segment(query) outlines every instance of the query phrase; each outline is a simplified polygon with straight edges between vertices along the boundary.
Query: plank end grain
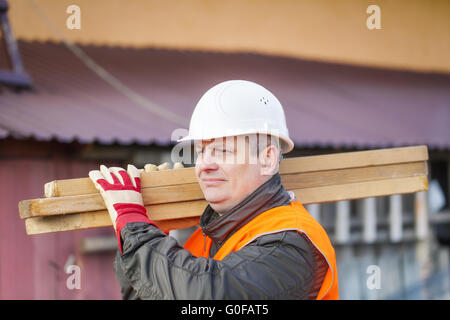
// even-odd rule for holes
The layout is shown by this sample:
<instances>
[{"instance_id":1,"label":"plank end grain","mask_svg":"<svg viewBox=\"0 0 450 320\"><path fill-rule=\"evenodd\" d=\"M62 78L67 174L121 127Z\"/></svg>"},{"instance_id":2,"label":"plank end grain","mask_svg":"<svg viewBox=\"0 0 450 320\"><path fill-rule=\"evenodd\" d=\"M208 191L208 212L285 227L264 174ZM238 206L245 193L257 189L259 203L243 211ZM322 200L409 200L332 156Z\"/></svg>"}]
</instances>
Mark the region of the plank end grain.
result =
<instances>
[{"instance_id":1,"label":"plank end grain","mask_svg":"<svg viewBox=\"0 0 450 320\"><path fill-rule=\"evenodd\" d=\"M18 203L19 214L21 219L25 219L31 217L31 200L23 200Z\"/></svg>"},{"instance_id":2,"label":"plank end grain","mask_svg":"<svg viewBox=\"0 0 450 320\"><path fill-rule=\"evenodd\" d=\"M44 194L45 198L56 197L58 196L57 191L57 185L56 181L52 181L44 184Z\"/></svg>"}]
</instances>

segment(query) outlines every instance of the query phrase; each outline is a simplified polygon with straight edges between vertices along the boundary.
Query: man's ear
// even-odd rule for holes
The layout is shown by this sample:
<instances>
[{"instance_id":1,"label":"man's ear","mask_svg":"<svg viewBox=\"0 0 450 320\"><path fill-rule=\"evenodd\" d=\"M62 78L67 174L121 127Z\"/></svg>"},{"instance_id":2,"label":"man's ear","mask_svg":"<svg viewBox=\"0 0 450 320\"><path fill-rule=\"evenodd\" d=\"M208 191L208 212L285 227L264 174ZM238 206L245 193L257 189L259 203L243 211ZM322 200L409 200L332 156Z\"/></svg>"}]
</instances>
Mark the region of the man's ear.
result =
<instances>
[{"instance_id":1,"label":"man's ear","mask_svg":"<svg viewBox=\"0 0 450 320\"><path fill-rule=\"evenodd\" d=\"M279 151L275 146L271 145L262 150L259 155L260 169L260 170L261 175L271 175L275 174L278 170L279 158L278 160L279 155Z\"/></svg>"}]
</instances>

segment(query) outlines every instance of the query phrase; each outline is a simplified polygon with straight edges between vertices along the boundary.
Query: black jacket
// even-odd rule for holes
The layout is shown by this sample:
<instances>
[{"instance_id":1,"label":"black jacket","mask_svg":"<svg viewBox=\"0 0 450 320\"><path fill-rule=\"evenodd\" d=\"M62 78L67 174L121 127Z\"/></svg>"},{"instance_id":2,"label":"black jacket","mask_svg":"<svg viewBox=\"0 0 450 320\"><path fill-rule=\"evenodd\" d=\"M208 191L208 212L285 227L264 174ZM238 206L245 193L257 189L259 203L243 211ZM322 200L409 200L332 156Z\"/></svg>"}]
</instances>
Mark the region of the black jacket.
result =
<instances>
[{"instance_id":1,"label":"black jacket","mask_svg":"<svg viewBox=\"0 0 450 320\"><path fill-rule=\"evenodd\" d=\"M318 293L327 270L327 263L323 257L306 237L294 230L261 236L238 251L229 254L221 261L210 258L196 257L178 245L176 240L155 227L146 223L128 223L122 230L123 255L118 251L114 265L118 280L122 288L123 299L302 299L315 299ZM237 230L259 214L277 206L289 205L291 199L290 195L282 186L280 177L277 173L228 212L220 216L208 205L201 217L200 224L203 233L209 236L213 241L209 257L214 255L225 241Z\"/></svg>"}]
</instances>

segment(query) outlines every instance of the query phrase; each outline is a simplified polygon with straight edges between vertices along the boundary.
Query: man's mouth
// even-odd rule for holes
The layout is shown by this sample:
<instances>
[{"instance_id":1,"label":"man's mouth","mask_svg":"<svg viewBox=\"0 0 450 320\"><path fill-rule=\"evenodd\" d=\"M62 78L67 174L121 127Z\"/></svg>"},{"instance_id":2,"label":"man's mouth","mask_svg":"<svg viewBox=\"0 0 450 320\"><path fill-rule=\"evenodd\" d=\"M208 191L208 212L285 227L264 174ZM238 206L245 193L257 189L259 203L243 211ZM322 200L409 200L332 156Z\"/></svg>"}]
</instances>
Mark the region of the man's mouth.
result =
<instances>
[{"instance_id":1,"label":"man's mouth","mask_svg":"<svg viewBox=\"0 0 450 320\"><path fill-rule=\"evenodd\" d=\"M217 186L226 181L224 179L216 178L206 178L202 180L205 186L209 187L213 186Z\"/></svg>"}]
</instances>

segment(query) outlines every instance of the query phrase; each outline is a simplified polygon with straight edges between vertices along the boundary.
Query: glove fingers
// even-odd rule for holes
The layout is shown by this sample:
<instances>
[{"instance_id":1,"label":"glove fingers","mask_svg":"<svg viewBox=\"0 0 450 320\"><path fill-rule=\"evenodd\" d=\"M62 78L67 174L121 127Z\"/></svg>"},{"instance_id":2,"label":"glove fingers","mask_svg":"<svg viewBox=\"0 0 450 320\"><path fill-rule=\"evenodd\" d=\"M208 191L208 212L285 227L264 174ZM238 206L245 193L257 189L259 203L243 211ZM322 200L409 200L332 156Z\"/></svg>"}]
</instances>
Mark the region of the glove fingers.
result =
<instances>
[{"instance_id":1,"label":"glove fingers","mask_svg":"<svg viewBox=\"0 0 450 320\"><path fill-rule=\"evenodd\" d=\"M102 173L98 170L93 170L89 172L89 176L94 185L98 190L103 191L103 184L106 183L105 179Z\"/></svg>"},{"instance_id":2,"label":"glove fingers","mask_svg":"<svg viewBox=\"0 0 450 320\"><path fill-rule=\"evenodd\" d=\"M117 167L112 167L109 169L111 173L113 178L117 178L121 185L131 185L131 181L126 172L123 168Z\"/></svg>"},{"instance_id":3,"label":"glove fingers","mask_svg":"<svg viewBox=\"0 0 450 320\"><path fill-rule=\"evenodd\" d=\"M103 175L105 180L106 179L110 184L117 184L121 183L120 181L115 174L112 173L105 165L101 165L100 167L100 171Z\"/></svg>"},{"instance_id":4,"label":"glove fingers","mask_svg":"<svg viewBox=\"0 0 450 320\"><path fill-rule=\"evenodd\" d=\"M144 170L145 172L158 171L158 167L156 165L152 164L147 164L144 166Z\"/></svg>"},{"instance_id":5,"label":"glove fingers","mask_svg":"<svg viewBox=\"0 0 450 320\"><path fill-rule=\"evenodd\" d=\"M140 171L133 165L129 164L127 167L128 176L131 177L131 181L134 187L139 187L140 189Z\"/></svg>"},{"instance_id":6,"label":"glove fingers","mask_svg":"<svg viewBox=\"0 0 450 320\"><path fill-rule=\"evenodd\" d=\"M158 169L158 171L168 170L169 168L169 164L170 163L166 162L162 164L161 164L157 167Z\"/></svg>"},{"instance_id":7,"label":"glove fingers","mask_svg":"<svg viewBox=\"0 0 450 320\"><path fill-rule=\"evenodd\" d=\"M177 162L175 163L174 164L173 169L179 169L184 168L184 166L181 162Z\"/></svg>"}]
</instances>

